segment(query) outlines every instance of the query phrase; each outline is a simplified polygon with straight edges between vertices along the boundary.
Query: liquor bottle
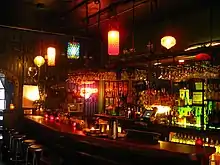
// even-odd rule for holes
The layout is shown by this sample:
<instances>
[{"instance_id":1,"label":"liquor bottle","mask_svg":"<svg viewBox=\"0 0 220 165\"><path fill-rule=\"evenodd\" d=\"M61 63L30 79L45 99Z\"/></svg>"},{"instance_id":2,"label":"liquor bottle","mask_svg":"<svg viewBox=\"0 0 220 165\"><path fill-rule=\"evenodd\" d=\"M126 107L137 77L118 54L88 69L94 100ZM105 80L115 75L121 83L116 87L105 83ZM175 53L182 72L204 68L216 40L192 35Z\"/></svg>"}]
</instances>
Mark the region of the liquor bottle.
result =
<instances>
[{"instance_id":1,"label":"liquor bottle","mask_svg":"<svg viewBox=\"0 0 220 165\"><path fill-rule=\"evenodd\" d=\"M180 143L180 134L176 133L176 143Z\"/></svg>"},{"instance_id":2,"label":"liquor bottle","mask_svg":"<svg viewBox=\"0 0 220 165\"><path fill-rule=\"evenodd\" d=\"M177 140L176 134L174 134L171 139L172 140L170 141L175 143Z\"/></svg>"},{"instance_id":3,"label":"liquor bottle","mask_svg":"<svg viewBox=\"0 0 220 165\"><path fill-rule=\"evenodd\" d=\"M179 106L181 107L185 106L184 95L182 93L181 96L179 99Z\"/></svg>"},{"instance_id":4,"label":"liquor bottle","mask_svg":"<svg viewBox=\"0 0 220 165\"><path fill-rule=\"evenodd\" d=\"M191 136L190 143L191 145L195 145L195 140L193 136Z\"/></svg>"},{"instance_id":5,"label":"liquor bottle","mask_svg":"<svg viewBox=\"0 0 220 165\"><path fill-rule=\"evenodd\" d=\"M215 144L216 152L217 153L219 153L220 149L219 148L219 144L218 139Z\"/></svg>"},{"instance_id":6,"label":"liquor bottle","mask_svg":"<svg viewBox=\"0 0 220 165\"><path fill-rule=\"evenodd\" d=\"M185 143L190 145L191 143L190 139L191 141L191 139L189 135L188 136L186 141L187 142Z\"/></svg>"},{"instance_id":7,"label":"liquor bottle","mask_svg":"<svg viewBox=\"0 0 220 165\"><path fill-rule=\"evenodd\" d=\"M215 147L215 145L213 139L211 139L210 143L210 147Z\"/></svg>"},{"instance_id":8,"label":"liquor bottle","mask_svg":"<svg viewBox=\"0 0 220 165\"><path fill-rule=\"evenodd\" d=\"M183 144L186 144L187 142L187 136L185 134L182 141Z\"/></svg>"},{"instance_id":9,"label":"liquor bottle","mask_svg":"<svg viewBox=\"0 0 220 165\"><path fill-rule=\"evenodd\" d=\"M187 106L188 106L188 102L187 93L185 91L184 100L184 105Z\"/></svg>"},{"instance_id":10,"label":"liquor bottle","mask_svg":"<svg viewBox=\"0 0 220 165\"><path fill-rule=\"evenodd\" d=\"M209 146L209 138L206 138L204 142L204 146Z\"/></svg>"},{"instance_id":11,"label":"liquor bottle","mask_svg":"<svg viewBox=\"0 0 220 165\"><path fill-rule=\"evenodd\" d=\"M202 138L203 146L206 146L206 139L204 138Z\"/></svg>"},{"instance_id":12,"label":"liquor bottle","mask_svg":"<svg viewBox=\"0 0 220 165\"><path fill-rule=\"evenodd\" d=\"M184 143L184 135L182 134L181 133L179 143Z\"/></svg>"}]
</instances>

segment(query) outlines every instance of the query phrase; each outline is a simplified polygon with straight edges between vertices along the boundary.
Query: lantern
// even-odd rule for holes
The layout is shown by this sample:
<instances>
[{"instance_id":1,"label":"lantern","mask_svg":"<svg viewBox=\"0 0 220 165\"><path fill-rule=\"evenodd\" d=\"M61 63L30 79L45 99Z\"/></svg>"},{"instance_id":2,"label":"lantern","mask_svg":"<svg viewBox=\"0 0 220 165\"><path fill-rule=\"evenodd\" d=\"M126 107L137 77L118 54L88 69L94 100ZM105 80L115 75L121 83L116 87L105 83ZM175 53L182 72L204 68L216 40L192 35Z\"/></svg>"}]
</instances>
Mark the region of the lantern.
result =
<instances>
[{"instance_id":1,"label":"lantern","mask_svg":"<svg viewBox=\"0 0 220 165\"><path fill-rule=\"evenodd\" d=\"M14 110L15 108L14 104L11 103L9 106L10 110Z\"/></svg>"},{"instance_id":2,"label":"lantern","mask_svg":"<svg viewBox=\"0 0 220 165\"><path fill-rule=\"evenodd\" d=\"M45 60L42 56L36 56L34 59L34 64L38 67L40 68L43 64L44 66Z\"/></svg>"},{"instance_id":3,"label":"lantern","mask_svg":"<svg viewBox=\"0 0 220 165\"><path fill-rule=\"evenodd\" d=\"M119 55L119 31L115 30L112 30L108 32L108 54L111 55Z\"/></svg>"},{"instance_id":4,"label":"lantern","mask_svg":"<svg viewBox=\"0 0 220 165\"><path fill-rule=\"evenodd\" d=\"M56 51L56 49L52 47L49 47L47 50L47 62L48 66L55 66Z\"/></svg>"},{"instance_id":5,"label":"lantern","mask_svg":"<svg viewBox=\"0 0 220 165\"><path fill-rule=\"evenodd\" d=\"M161 41L161 45L167 49L169 49L176 45L176 39L174 37L170 36L166 36L162 38Z\"/></svg>"}]
</instances>

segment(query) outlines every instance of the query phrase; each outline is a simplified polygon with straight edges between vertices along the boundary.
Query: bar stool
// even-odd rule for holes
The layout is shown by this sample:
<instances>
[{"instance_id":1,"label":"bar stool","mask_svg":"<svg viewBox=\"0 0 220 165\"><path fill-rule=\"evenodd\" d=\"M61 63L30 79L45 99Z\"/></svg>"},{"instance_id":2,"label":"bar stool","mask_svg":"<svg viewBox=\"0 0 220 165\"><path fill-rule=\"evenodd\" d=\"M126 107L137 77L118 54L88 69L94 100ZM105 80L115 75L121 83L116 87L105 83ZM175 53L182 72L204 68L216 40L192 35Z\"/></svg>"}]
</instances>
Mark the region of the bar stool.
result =
<instances>
[{"instance_id":1,"label":"bar stool","mask_svg":"<svg viewBox=\"0 0 220 165\"><path fill-rule=\"evenodd\" d=\"M19 134L20 133L15 131L14 133L13 131L9 133L9 151L13 150L12 149L12 141L13 137Z\"/></svg>"},{"instance_id":2,"label":"bar stool","mask_svg":"<svg viewBox=\"0 0 220 165\"><path fill-rule=\"evenodd\" d=\"M36 140L31 139L28 139L24 140L22 144L23 144L23 151L25 158L25 164L27 165L28 164L29 152L28 151L30 146L34 144L36 141Z\"/></svg>"},{"instance_id":3,"label":"bar stool","mask_svg":"<svg viewBox=\"0 0 220 165\"><path fill-rule=\"evenodd\" d=\"M13 129L5 129L4 134L4 142L5 146L9 149L10 138L10 134L14 133L12 132L17 132Z\"/></svg>"},{"instance_id":4,"label":"bar stool","mask_svg":"<svg viewBox=\"0 0 220 165\"><path fill-rule=\"evenodd\" d=\"M10 160L11 149L12 137L14 134L18 134L19 133L14 130L16 129L12 129L6 128L5 130L4 128L4 133L3 137L4 135L3 141L3 145L1 149L1 152L3 156L2 155L2 159L4 159L6 161Z\"/></svg>"},{"instance_id":5,"label":"bar stool","mask_svg":"<svg viewBox=\"0 0 220 165\"><path fill-rule=\"evenodd\" d=\"M33 144L35 145L31 145L28 150L32 153L32 165L40 165L40 161L43 151L43 146L41 145Z\"/></svg>"},{"instance_id":6,"label":"bar stool","mask_svg":"<svg viewBox=\"0 0 220 165\"><path fill-rule=\"evenodd\" d=\"M26 136L24 135L14 135L12 138L12 149L11 156L10 160L13 161L17 162L20 161L24 161L23 156L22 142L23 140Z\"/></svg>"}]
</instances>

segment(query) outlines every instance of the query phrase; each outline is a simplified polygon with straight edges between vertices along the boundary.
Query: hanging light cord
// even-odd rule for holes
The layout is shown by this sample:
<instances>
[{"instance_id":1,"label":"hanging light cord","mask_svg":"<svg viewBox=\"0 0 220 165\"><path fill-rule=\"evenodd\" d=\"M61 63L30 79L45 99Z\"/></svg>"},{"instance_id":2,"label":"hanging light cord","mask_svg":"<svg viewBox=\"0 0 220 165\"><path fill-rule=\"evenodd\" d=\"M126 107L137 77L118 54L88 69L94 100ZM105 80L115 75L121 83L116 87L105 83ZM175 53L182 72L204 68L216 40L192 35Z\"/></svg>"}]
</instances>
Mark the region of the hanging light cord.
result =
<instances>
[{"instance_id":1,"label":"hanging light cord","mask_svg":"<svg viewBox=\"0 0 220 165\"><path fill-rule=\"evenodd\" d=\"M88 15L89 17L88 8L88 2L86 2L86 35L88 35L89 27L89 20Z\"/></svg>"},{"instance_id":2,"label":"hanging light cord","mask_svg":"<svg viewBox=\"0 0 220 165\"><path fill-rule=\"evenodd\" d=\"M132 48L134 52L135 46L135 41L134 43L135 39L135 31L134 33L135 29L135 0L133 0L132 9L132 27L133 25L132 29L133 27L132 32Z\"/></svg>"},{"instance_id":3,"label":"hanging light cord","mask_svg":"<svg viewBox=\"0 0 220 165\"><path fill-rule=\"evenodd\" d=\"M98 18L98 29L101 30L100 27L100 22L101 12L100 14L101 6L101 2L99 2L98 7L98 13L99 11Z\"/></svg>"},{"instance_id":4,"label":"hanging light cord","mask_svg":"<svg viewBox=\"0 0 220 165\"><path fill-rule=\"evenodd\" d=\"M213 39L213 5L211 0L210 0L209 4L210 2L209 16L210 17L209 20L210 36L210 43L212 43Z\"/></svg>"}]
</instances>

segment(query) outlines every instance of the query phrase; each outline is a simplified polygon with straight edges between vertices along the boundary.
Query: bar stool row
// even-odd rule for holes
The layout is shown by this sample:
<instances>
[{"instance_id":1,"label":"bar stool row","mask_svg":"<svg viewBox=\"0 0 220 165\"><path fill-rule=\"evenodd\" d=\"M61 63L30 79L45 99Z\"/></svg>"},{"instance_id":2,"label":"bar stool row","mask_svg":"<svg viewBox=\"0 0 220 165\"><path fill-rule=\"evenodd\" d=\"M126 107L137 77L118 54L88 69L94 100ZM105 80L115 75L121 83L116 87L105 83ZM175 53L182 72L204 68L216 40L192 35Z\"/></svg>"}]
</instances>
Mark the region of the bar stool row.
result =
<instances>
[{"instance_id":1,"label":"bar stool row","mask_svg":"<svg viewBox=\"0 0 220 165\"><path fill-rule=\"evenodd\" d=\"M36 140L27 138L26 135L21 134L14 129L5 129L4 134L4 142L3 147L5 152L7 152L7 156L8 160L14 164L33 165L39 165L43 151L43 146L36 143Z\"/></svg>"}]
</instances>

